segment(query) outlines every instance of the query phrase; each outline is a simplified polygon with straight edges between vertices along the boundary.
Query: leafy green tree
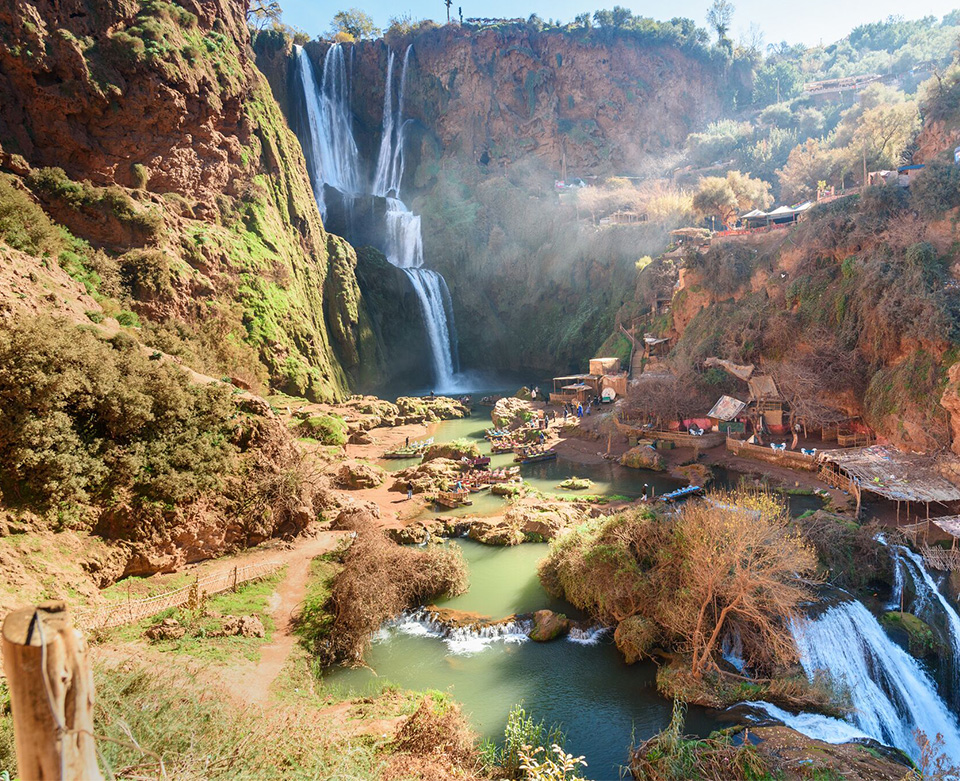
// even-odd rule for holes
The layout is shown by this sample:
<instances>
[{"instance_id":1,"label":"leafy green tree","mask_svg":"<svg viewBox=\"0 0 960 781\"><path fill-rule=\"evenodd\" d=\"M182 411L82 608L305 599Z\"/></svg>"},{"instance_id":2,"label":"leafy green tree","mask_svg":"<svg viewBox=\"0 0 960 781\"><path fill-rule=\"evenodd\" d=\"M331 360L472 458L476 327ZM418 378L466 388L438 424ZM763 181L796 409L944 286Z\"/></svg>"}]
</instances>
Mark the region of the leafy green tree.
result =
<instances>
[{"instance_id":1,"label":"leafy green tree","mask_svg":"<svg viewBox=\"0 0 960 781\"><path fill-rule=\"evenodd\" d=\"M345 34L356 40L376 38L381 34L381 30L376 26L372 18L365 12L357 8L352 8L335 13L333 18L330 33L333 38L340 34Z\"/></svg>"},{"instance_id":2,"label":"leafy green tree","mask_svg":"<svg viewBox=\"0 0 960 781\"><path fill-rule=\"evenodd\" d=\"M591 16L589 12L585 12L577 15L574 19L574 26L586 29L589 29L592 25Z\"/></svg>"},{"instance_id":3,"label":"leafy green tree","mask_svg":"<svg viewBox=\"0 0 960 781\"><path fill-rule=\"evenodd\" d=\"M706 177L701 180L693 201L693 208L704 216L718 216L725 225L732 226L736 220L739 211L745 211L754 208L767 208L772 202L769 183L752 177L739 171L729 171L726 177Z\"/></svg>"},{"instance_id":4,"label":"leafy green tree","mask_svg":"<svg viewBox=\"0 0 960 781\"><path fill-rule=\"evenodd\" d=\"M923 215L932 217L941 215L948 210L960 206L960 167L954 164L936 162L928 164L910 187L911 202Z\"/></svg>"},{"instance_id":5,"label":"leafy green tree","mask_svg":"<svg viewBox=\"0 0 960 781\"><path fill-rule=\"evenodd\" d=\"M753 102L760 107L789 100L802 92L803 77L796 65L790 62L782 61L765 65L758 70L754 82Z\"/></svg>"},{"instance_id":6,"label":"leafy green tree","mask_svg":"<svg viewBox=\"0 0 960 781\"><path fill-rule=\"evenodd\" d=\"M633 14L629 9L621 6L614 6L612 13L612 22L614 27L621 28L628 27L633 18Z\"/></svg>"},{"instance_id":7,"label":"leafy green tree","mask_svg":"<svg viewBox=\"0 0 960 781\"><path fill-rule=\"evenodd\" d=\"M610 10L598 10L594 12L593 18L596 25L602 28L610 28L614 26L613 15Z\"/></svg>"}]
</instances>

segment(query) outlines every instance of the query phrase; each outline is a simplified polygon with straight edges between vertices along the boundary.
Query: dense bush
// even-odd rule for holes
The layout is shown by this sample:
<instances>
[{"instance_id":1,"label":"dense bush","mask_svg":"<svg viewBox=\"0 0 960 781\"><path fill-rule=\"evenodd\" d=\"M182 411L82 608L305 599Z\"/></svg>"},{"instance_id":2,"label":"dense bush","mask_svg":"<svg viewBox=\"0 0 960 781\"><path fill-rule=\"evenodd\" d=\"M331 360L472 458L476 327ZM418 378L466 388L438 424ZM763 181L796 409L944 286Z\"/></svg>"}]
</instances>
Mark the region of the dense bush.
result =
<instances>
[{"instance_id":1,"label":"dense bush","mask_svg":"<svg viewBox=\"0 0 960 781\"><path fill-rule=\"evenodd\" d=\"M926 216L933 217L939 216L949 210L960 206L960 166L948 163L932 162L917 176L910 188L911 203L920 212Z\"/></svg>"},{"instance_id":2,"label":"dense bush","mask_svg":"<svg viewBox=\"0 0 960 781\"><path fill-rule=\"evenodd\" d=\"M0 460L4 465L0 484L5 500L47 510L73 503L102 505L125 500L169 504L191 501L202 492L216 487L230 470L234 449L230 443L233 409L228 393L217 386L196 386L181 369L148 359L133 340L122 334L106 342L87 329L39 318L0 328Z\"/></svg>"},{"instance_id":3,"label":"dense bush","mask_svg":"<svg viewBox=\"0 0 960 781\"><path fill-rule=\"evenodd\" d=\"M28 194L14 184L14 179L5 175L0 175L0 239L12 247L35 256L57 255L63 247L62 231L54 224Z\"/></svg>"},{"instance_id":4,"label":"dense bush","mask_svg":"<svg viewBox=\"0 0 960 781\"><path fill-rule=\"evenodd\" d=\"M467 572L459 548L434 547L423 549L404 547L393 542L367 521L357 518L357 536L343 559L343 566L333 580L330 597L323 609L335 618L332 623L318 620L314 609L310 624L317 630L311 633L306 625L302 626L301 636L308 647L323 665L342 664L360 664L372 634L387 620L429 599L445 594L455 595L465 590L467 585Z\"/></svg>"}]
</instances>

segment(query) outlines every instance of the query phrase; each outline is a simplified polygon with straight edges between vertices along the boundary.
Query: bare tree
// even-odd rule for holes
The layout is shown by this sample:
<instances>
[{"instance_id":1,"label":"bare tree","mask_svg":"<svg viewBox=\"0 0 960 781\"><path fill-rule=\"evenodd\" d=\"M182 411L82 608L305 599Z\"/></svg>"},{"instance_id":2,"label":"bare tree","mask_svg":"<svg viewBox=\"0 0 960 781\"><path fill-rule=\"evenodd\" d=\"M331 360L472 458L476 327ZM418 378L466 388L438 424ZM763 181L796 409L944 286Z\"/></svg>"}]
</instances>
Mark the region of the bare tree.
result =
<instances>
[{"instance_id":1,"label":"bare tree","mask_svg":"<svg viewBox=\"0 0 960 781\"><path fill-rule=\"evenodd\" d=\"M789 516L783 503L767 494L713 494L713 500L687 504L675 522L674 537L682 542L683 556L678 556L674 546L664 547L655 578L659 586L659 622L680 640L691 655L691 672L696 679L715 666L717 651L725 631L736 626L749 641L744 644L745 659L751 666L770 669L795 659L796 650L786 623L802 601L810 598L810 590L802 578L812 575L817 563L815 552L789 526Z\"/></svg>"}]
</instances>

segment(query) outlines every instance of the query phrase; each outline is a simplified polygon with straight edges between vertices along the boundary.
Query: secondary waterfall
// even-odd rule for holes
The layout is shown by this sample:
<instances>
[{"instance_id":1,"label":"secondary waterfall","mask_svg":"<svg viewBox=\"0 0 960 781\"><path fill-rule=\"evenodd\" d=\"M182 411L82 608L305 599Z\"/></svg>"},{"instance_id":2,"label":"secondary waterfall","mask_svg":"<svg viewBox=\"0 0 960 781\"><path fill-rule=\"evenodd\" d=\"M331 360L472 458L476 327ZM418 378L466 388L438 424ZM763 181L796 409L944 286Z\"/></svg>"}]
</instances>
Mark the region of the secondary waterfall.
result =
<instances>
[{"instance_id":1,"label":"secondary waterfall","mask_svg":"<svg viewBox=\"0 0 960 781\"><path fill-rule=\"evenodd\" d=\"M819 670L828 673L835 684L848 692L854 710L848 718L849 722L865 735L903 750L916 759L920 753L915 733L920 730L932 741L942 734L943 751L952 763L960 762L960 727L938 694L934 683L917 661L891 640L874 617L859 601L845 601L831 607L816 619L800 619L792 624L791 630L798 647L802 666L811 680ZM787 725L803 731L802 715L783 719Z\"/></svg>"},{"instance_id":2,"label":"secondary waterfall","mask_svg":"<svg viewBox=\"0 0 960 781\"><path fill-rule=\"evenodd\" d=\"M316 199L324 219L327 213L323 187L327 185L343 193L348 213L352 201L361 194L370 194L387 199L383 250L389 262L405 272L418 299L424 322L433 364L435 390L453 390L458 369L457 339L449 291L443 276L424 267L421 221L399 198L404 171L404 133L408 123L403 120L405 84L412 46L405 51L395 107L393 95L394 52L389 52L385 88L381 141L372 184L365 187L361 173L361 161L353 134L347 71L342 46L334 43L326 53L322 78L318 83L308 56L300 46L296 47L296 57L303 86L306 118L309 129L302 140Z\"/></svg>"},{"instance_id":3,"label":"secondary waterfall","mask_svg":"<svg viewBox=\"0 0 960 781\"><path fill-rule=\"evenodd\" d=\"M904 585L903 568L910 572L916 594L913 604L909 606L911 612L929 623L941 621L948 636L952 651L951 688L956 694L960 688L960 616L950 602L942 593L920 556L908 548L899 545L890 547L893 553L896 576L894 595L895 605L889 609L893 610L898 609L902 596Z\"/></svg>"}]
</instances>

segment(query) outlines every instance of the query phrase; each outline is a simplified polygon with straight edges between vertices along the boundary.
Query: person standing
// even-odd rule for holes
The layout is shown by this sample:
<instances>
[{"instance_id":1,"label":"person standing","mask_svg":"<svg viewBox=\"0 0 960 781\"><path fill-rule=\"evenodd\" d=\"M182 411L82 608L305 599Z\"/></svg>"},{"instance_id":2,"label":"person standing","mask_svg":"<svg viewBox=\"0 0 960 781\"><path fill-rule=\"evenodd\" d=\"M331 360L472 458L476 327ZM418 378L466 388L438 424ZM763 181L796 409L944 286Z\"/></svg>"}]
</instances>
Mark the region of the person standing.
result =
<instances>
[{"instance_id":1,"label":"person standing","mask_svg":"<svg viewBox=\"0 0 960 781\"><path fill-rule=\"evenodd\" d=\"M413 498L414 486L412 482L409 482L407 488L407 499L410 500Z\"/></svg>"}]
</instances>

